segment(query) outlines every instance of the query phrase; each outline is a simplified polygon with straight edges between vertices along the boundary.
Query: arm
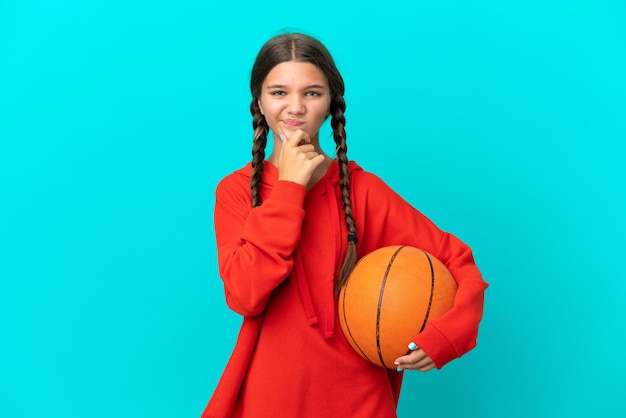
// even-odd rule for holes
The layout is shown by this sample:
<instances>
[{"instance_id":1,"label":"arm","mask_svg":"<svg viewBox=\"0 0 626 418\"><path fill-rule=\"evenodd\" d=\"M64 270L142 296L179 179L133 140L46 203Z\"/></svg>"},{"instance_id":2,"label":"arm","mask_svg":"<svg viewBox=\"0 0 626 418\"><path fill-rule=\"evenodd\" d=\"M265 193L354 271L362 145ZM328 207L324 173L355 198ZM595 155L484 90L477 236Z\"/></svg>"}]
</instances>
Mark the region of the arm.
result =
<instances>
[{"instance_id":1,"label":"arm","mask_svg":"<svg viewBox=\"0 0 626 418\"><path fill-rule=\"evenodd\" d=\"M436 367L440 368L445 364L454 359L460 357L475 347L478 333L478 328L483 312L484 292L487 286L475 264L470 248L453 235L445 234L440 244L439 251L434 255L443 262L457 282L458 288L452 309L441 317L430 322L422 333L414 337L413 341L431 357Z\"/></svg>"},{"instance_id":2,"label":"arm","mask_svg":"<svg viewBox=\"0 0 626 418\"><path fill-rule=\"evenodd\" d=\"M420 350L430 358L438 368L455 358L460 357L475 346L479 324L483 309L483 293L487 286L474 262L470 248L452 235L441 230L437 226L409 204L379 179L372 174L361 172L354 180L356 201L354 207L358 222L361 247L358 251L360 255L366 254L378 248L389 245L411 245L429 252L443 262L457 282L458 288L453 308L443 316L430 322L423 331L413 339L419 348L413 354L412 360L422 361Z\"/></svg>"},{"instance_id":3,"label":"arm","mask_svg":"<svg viewBox=\"0 0 626 418\"><path fill-rule=\"evenodd\" d=\"M248 177L235 174L224 179L218 186L216 194L215 225L220 275L224 281L227 304L235 311L245 316L253 316L262 313L273 290L290 274L293 267L293 253L300 239L302 224L305 213L303 207L307 191L306 186L315 170L324 162L324 155L317 153L305 131L297 130L289 136L282 134L280 143L274 145L280 148L278 155L278 178L270 194L264 193L262 205L251 209L251 203Z\"/></svg>"},{"instance_id":4,"label":"arm","mask_svg":"<svg viewBox=\"0 0 626 418\"><path fill-rule=\"evenodd\" d=\"M396 363L400 369L411 369L425 372L435 367L440 368L450 361L463 355L472 349L476 344L479 323L482 317L484 294L487 284L481 277L475 265L470 249L452 235L445 234L442 242L441 251L437 256L448 268L457 282L458 286L453 308L440 318L429 322L424 331L413 338L412 343L409 347L413 352L397 359Z\"/></svg>"},{"instance_id":5,"label":"arm","mask_svg":"<svg viewBox=\"0 0 626 418\"><path fill-rule=\"evenodd\" d=\"M217 187L214 217L220 276L224 283L227 304L233 310L245 316L257 315L262 312L272 292L291 272L293 265L292 254L299 240L304 216L303 204L307 189L298 184L286 181L278 181L262 205L252 209L249 195L248 180L239 181L236 174L225 178Z\"/></svg>"}]
</instances>

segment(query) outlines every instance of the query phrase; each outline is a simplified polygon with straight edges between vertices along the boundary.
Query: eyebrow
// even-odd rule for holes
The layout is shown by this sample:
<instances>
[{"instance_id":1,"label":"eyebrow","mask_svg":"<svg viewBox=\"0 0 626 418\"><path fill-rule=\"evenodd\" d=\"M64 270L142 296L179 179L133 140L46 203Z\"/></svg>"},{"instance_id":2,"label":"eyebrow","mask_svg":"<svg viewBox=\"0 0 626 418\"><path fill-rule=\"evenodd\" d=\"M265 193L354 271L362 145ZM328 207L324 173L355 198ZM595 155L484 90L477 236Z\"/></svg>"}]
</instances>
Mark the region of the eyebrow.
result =
<instances>
[{"instance_id":1,"label":"eyebrow","mask_svg":"<svg viewBox=\"0 0 626 418\"><path fill-rule=\"evenodd\" d=\"M312 89L310 88L324 89L327 87L326 86L322 84L310 84L312 85L305 86L304 89ZM281 84L274 84L266 87L266 89L282 89L286 88L286 86Z\"/></svg>"}]
</instances>

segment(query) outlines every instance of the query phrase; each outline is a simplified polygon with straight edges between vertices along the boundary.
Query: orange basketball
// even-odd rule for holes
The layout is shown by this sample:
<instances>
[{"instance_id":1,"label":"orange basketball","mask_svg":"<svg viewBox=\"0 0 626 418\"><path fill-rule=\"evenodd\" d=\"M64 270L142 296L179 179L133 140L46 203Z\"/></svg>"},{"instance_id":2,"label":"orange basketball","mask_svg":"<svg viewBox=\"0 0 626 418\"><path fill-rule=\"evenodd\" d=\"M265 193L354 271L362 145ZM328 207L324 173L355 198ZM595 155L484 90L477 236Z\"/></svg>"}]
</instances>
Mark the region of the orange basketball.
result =
<instances>
[{"instance_id":1,"label":"orange basketball","mask_svg":"<svg viewBox=\"0 0 626 418\"><path fill-rule=\"evenodd\" d=\"M452 307L457 287L455 280L442 262L426 252L417 248L408 246L391 246L376 250L366 255L358 262L339 295L338 304L338 314L342 330L350 345L364 358L375 364L392 369L397 367L392 363L399 357L408 353L408 345L414 336L421 332L429 321L440 317Z\"/></svg>"}]
</instances>

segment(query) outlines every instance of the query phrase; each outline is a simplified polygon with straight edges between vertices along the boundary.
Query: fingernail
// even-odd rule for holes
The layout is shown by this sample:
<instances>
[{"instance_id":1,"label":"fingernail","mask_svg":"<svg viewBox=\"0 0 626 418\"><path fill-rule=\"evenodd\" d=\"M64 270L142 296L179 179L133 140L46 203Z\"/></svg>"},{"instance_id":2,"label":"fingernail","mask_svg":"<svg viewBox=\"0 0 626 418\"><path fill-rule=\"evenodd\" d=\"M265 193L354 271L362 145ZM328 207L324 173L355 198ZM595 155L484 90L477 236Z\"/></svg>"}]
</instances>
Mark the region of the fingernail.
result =
<instances>
[{"instance_id":1,"label":"fingernail","mask_svg":"<svg viewBox=\"0 0 626 418\"><path fill-rule=\"evenodd\" d=\"M411 342L408 346L409 349L413 351L414 350L418 347L417 346L414 342Z\"/></svg>"},{"instance_id":2,"label":"fingernail","mask_svg":"<svg viewBox=\"0 0 626 418\"><path fill-rule=\"evenodd\" d=\"M279 137L282 142L284 139L283 134L279 134Z\"/></svg>"},{"instance_id":3,"label":"fingernail","mask_svg":"<svg viewBox=\"0 0 626 418\"><path fill-rule=\"evenodd\" d=\"M400 367L398 367L397 370L397 372L401 372L404 370Z\"/></svg>"}]
</instances>

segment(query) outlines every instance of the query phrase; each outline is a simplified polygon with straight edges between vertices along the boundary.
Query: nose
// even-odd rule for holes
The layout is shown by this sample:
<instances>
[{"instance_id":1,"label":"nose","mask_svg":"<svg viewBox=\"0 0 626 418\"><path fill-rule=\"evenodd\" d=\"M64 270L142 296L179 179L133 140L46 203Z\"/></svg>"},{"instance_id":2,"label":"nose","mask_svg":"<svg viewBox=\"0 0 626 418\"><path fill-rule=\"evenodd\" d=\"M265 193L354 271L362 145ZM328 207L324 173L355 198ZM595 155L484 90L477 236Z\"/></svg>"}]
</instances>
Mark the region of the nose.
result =
<instances>
[{"instance_id":1,"label":"nose","mask_svg":"<svg viewBox=\"0 0 626 418\"><path fill-rule=\"evenodd\" d=\"M287 112L294 115L303 115L306 111L303 99L298 95L290 95L287 105Z\"/></svg>"}]
</instances>

